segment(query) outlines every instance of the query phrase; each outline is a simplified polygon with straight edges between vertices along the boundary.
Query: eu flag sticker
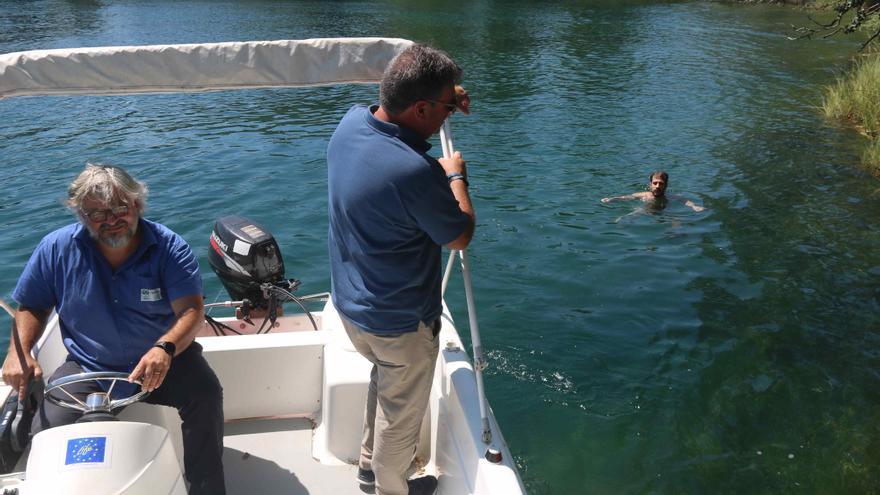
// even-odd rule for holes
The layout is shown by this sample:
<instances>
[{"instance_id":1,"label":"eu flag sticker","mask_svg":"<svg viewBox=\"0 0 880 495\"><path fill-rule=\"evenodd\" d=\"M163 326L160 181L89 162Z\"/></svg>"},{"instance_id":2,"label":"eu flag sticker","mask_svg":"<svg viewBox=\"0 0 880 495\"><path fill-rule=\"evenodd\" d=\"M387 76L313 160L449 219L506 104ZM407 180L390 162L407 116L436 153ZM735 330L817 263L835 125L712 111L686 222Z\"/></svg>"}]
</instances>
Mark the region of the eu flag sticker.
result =
<instances>
[{"instance_id":1,"label":"eu flag sticker","mask_svg":"<svg viewBox=\"0 0 880 495\"><path fill-rule=\"evenodd\" d=\"M67 445L65 465L103 463L105 459L107 437L83 437L77 438L69 439Z\"/></svg>"}]
</instances>

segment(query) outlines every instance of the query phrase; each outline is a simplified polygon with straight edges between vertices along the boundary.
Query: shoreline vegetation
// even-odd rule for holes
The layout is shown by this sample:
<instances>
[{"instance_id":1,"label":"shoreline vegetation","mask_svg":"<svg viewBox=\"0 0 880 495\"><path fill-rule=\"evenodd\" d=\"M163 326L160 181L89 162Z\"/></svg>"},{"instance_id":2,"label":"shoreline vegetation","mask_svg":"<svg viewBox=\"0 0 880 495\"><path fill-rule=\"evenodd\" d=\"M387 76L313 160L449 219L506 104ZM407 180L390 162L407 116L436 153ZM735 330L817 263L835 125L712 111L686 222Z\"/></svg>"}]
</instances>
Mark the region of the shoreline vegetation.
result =
<instances>
[{"instance_id":1,"label":"shoreline vegetation","mask_svg":"<svg viewBox=\"0 0 880 495\"><path fill-rule=\"evenodd\" d=\"M868 138L869 142L862 154L862 164L876 176L880 176L880 51L874 49L870 53L862 54L846 74L838 78L836 83L825 88L825 93L821 107L826 117L851 123L864 135Z\"/></svg>"},{"instance_id":2,"label":"shoreline vegetation","mask_svg":"<svg viewBox=\"0 0 880 495\"><path fill-rule=\"evenodd\" d=\"M874 42L862 52L853 54L853 62L844 74L838 77L835 83L825 87L821 109L826 118L844 122L854 127L869 140L861 156L861 164L876 177L880 177L880 51ZM843 0L739 0L740 3L789 5L815 11L830 11ZM876 17L862 24L862 29L872 33L876 32L880 21Z\"/></svg>"}]
</instances>

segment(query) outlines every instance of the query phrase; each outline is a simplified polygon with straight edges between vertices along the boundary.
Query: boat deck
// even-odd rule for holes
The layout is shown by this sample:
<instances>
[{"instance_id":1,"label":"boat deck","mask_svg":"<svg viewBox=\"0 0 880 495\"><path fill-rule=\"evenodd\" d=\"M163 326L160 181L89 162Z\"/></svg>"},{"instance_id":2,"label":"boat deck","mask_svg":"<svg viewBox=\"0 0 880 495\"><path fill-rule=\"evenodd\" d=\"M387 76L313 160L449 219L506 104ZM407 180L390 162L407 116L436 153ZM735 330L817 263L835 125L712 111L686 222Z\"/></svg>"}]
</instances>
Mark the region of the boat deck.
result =
<instances>
[{"instance_id":1,"label":"boat deck","mask_svg":"<svg viewBox=\"0 0 880 495\"><path fill-rule=\"evenodd\" d=\"M357 467L353 465L329 466L320 463L311 456L312 422L305 418L288 419L259 419L228 422L225 426L223 463L225 470L227 494L274 495L359 495L364 494L356 480Z\"/></svg>"},{"instance_id":2,"label":"boat deck","mask_svg":"<svg viewBox=\"0 0 880 495\"><path fill-rule=\"evenodd\" d=\"M357 495L373 493L372 487L362 487L356 480L357 467L351 460L358 457L371 364L353 349L332 306L320 314L321 329L315 332L305 315L285 316L271 333L198 337L205 357L223 385L225 426L223 460L227 490L230 495ZM411 476L436 475L443 493L516 494L525 493L493 417L488 417L493 433L493 447L504 454L501 464L485 459L475 379L469 361L450 319L446 318L439 337L444 344L438 357L438 366ZM130 405L118 414L120 421L155 425L165 429L181 470L183 451L180 417L176 409L139 403ZM41 342L39 358L44 369L56 369L66 356L56 318ZM24 488L23 473L29 454L25 451L13 476L0 477L0 489ZM240 328L243 323L229 318L225 324ZM178 472L174 467L163 464L162 469ZM148 480L141 488L153 489Z\"/></svg>"},{"instance_id":3,"label":"boat deck","mask_svg":"<svg viewBox=\"0 0 880 495\"><path fill-rule=\"evenodd\" d=\"M375 493L372 487L362 487L356 480L357 466L348 464L336 465L322 464L312 457L311 451L313 431L312 421L306 418L269 418L232 421L225 424L223 460L227 493L233 495L359 495ZM0 477L0 492L5 489L20 488L23 480L29 448L19 460L13 473Z\"/></svg>"}]
</instances>

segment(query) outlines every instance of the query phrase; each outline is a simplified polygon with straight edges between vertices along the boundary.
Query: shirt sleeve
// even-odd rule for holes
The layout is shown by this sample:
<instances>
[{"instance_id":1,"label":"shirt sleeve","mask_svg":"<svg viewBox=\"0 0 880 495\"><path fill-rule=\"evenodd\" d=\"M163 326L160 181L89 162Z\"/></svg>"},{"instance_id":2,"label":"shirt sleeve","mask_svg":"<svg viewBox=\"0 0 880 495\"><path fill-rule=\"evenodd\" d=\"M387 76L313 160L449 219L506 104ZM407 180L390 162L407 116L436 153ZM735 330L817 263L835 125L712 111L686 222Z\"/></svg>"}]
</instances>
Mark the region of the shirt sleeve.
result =
<instances>
[{"instance_id":1,"label":"shirt sleeve","mask_svg":"<svg viewBox=\"0 0 880 495\"><path fill-rule=\"evenodd\" d=\"M442 246L457 239L466 229L470 219L461 209L451 190L442 168L434 159L426 156L427 166L419 173L413 176L402 192L407 211L415 220L421 229L427 233L435 243Z\"/></svg>"},{"instance_id":2,"label":"shirt sleeve","mask_svg":"<svg viewBox=\"0 0 880 495\"><path fill-rule=\"evenodd\" d=\"M202 282L198 263L189 245L179 236L175 234L168 244L168 252L165 258L163 279L166 293L170 302L185 296L203 295Z\"/></svg>"},{"instance_id":3,"label":"shirt sleeve","mask_svg":"<svg viewBox=\"0 0 880 495\"><path fill-rule=\"evenodd\" d=\"M41 310L55 308L57 301L57 296L53 282L55 267L51 261L52 259L53 244L44 238L33 252L18 281L12 297L21 306Z\"/></svg>"}]
</instances>

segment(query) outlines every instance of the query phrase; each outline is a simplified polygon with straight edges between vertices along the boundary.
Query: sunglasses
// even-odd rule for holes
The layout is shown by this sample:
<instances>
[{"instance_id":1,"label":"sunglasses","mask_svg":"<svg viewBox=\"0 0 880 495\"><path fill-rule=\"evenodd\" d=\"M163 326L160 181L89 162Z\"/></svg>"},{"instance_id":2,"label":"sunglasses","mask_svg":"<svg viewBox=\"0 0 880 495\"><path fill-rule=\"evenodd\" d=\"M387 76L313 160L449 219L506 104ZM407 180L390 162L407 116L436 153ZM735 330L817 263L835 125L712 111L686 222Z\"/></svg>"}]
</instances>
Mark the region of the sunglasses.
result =
<instances>
[{"instance_id":1,"label":"sunglasses","mask_svg":"<svg viewBox=\"0 0 880 495\"><path fill-rule=\"evenodd\" d=\"M433 104L437 104L445 106L450 113L454 113L456 111L457 107L456 101L457 100L453 99L453 103L449 103L435 100L428 99L424 100L426 101Z\"/></svg>"},{"instance_id":2,"label":"sunglasses","mask_svg":"<svg viewBox=\"0 0 880 495\"><path fill-rule=\"evenodd\" d=\"M117 218L127 215L129 212L129 205L120 205L107 209L98 209L89 211L81 210L84 215L91 221L96 222L104 222L111 214Z\"/></svg>"}]
</instances>

